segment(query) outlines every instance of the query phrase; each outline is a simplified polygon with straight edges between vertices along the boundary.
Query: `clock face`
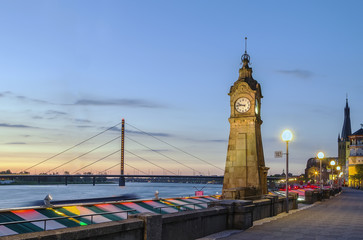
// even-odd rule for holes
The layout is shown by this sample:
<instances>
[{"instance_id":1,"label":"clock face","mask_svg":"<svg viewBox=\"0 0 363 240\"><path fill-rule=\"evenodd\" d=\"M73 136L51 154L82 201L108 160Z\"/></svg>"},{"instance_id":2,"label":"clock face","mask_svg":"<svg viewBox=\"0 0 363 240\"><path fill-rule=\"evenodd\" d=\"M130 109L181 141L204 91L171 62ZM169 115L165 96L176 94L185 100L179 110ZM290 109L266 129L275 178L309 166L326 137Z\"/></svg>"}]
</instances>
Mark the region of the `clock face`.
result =
<instances>
[{"instance_id":1,"label":"clock face","mask_svg":"<svg viewBox=\"0 0 363 240\"><path fill-rule=\"evenodd\" d=\"M239 113L243 113L247 112L250 108L251 104L249 99L244 97L237 99L237 101L235 103L235 108Z\"/></svg>"}]
</instances>

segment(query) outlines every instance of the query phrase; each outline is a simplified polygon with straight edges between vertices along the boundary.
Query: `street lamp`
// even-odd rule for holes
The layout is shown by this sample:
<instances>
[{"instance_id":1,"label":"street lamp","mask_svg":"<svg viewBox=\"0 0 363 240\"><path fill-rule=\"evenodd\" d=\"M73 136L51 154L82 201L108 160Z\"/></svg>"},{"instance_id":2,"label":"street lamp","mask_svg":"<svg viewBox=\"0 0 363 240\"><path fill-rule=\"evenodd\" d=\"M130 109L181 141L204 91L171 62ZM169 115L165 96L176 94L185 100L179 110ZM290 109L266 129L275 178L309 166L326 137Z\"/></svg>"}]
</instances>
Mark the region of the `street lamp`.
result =
<instances>
[{"instance_id":1,"label":"street lamp","mask_svg":"<svg viewBox=\"0 0 363 240\"><path fill-rule=\"evenodd\" d=\"M331 182L331 190L333 188L334 174L334 167L336 163L333 159L330 163L331 169L331 175L332 175L331 179L332 177Z\"/></svg>"},{"instance_id":2,"label":"street lamp","mask_svg":"<svg viewBox=\"0 0 363 240\"><path fill-rule=\"evenodd\" d=\"M338 187L340 188L341 187L340 184L340 179L341 175L340 172L341 174L340 170L341 172L341 167L338 165L336 168L338 172L339 170L339 175L337 175L338 177L337 176L338 180Z\"/></svg>"},{"instance_id":3,"label":"street lamp","mask_svg":"<svg viewBox=\"0 0 363 240\"><path fill-rule=\"evenodd\" d=\"M286 143L286 213L288 213L289 209L289 205L288 188L288 172L289 174L288 167L288 142L292 140L293 135L291 131L289 130L284 130L281 136L283 141L287 142Z\"/></svg>"},{"instance_id":4,"label":"street lamp","mask_svg":"<svg viewBox=\"0 0 363 240\"><path fill-rule=\"evenodd\" d=\"M320 161L320 179L319 181L321 186L321 190L323 190L322 175L322 160L324 157L324 153L322 152L318 152L317 156Z\"/></svg>"}]
</instances>

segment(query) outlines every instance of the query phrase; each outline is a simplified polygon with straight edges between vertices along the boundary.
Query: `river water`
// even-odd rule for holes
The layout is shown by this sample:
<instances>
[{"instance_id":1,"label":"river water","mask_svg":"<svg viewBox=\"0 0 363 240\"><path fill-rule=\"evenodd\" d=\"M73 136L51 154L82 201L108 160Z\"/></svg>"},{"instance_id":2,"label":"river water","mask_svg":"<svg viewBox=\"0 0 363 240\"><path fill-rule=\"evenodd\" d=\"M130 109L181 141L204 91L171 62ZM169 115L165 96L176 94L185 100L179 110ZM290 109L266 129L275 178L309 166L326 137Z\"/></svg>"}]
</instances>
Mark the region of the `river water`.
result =
<instances>
[{"instance_id":1,"label":"river water","mask_svg":"<svg viewBox=\"0 0 363 240\"><path fill-rule=\"evenodd\" d=\"M95 186L86 184L55 185L0 185L0 209L22 207L38 205L40 201L44 199L47 194L51 194L54 200L65 200L85 198L95 198L117 196L125 194L135 194L142 199L150 199L154 197L155 191L158 191L161 198L176 197L194 196L194 192L203 188L204 195L209 195L220 194L222 190L222 185L218 184L200 184L178 183L144 183L126 182L126 187L119 187L118 184L96 184Z\"/></svg>"}]
</instances>

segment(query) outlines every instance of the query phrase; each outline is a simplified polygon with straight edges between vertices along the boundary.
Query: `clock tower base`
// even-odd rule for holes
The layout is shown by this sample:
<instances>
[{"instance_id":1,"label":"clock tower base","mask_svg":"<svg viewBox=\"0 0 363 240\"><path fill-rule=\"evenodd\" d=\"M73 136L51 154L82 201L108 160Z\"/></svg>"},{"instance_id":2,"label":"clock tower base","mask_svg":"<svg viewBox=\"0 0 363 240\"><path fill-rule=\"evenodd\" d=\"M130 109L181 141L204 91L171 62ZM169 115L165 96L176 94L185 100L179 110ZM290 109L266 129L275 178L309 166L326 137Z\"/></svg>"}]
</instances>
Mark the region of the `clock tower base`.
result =
<instances>
[{"instance_id":1,"label":"clock tower base","mask_svg":"<svg viewBox=\"0 0 363 240\"><path fill-rule=\"evenodd\" d=\"M231 117L229 120L231 126L229 140L227 155L224 178L222 194L223 199L247 199L251 200L261 198L262 195L267 194L267 173L269 168L265 167L262 144L262 139L260 129L262 122L260 119L252 116L248 117L242 118Z\"/></svg>"}]
</instances>

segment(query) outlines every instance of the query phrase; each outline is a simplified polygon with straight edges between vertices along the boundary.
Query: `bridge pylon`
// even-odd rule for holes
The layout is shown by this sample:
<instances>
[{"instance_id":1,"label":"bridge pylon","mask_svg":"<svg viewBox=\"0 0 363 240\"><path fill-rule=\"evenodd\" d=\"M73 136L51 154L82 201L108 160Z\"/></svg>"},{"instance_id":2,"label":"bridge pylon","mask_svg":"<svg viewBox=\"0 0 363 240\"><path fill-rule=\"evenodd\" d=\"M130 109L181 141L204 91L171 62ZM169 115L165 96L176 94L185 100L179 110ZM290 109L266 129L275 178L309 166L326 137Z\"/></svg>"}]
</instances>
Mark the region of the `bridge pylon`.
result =
<instances>
[{"instance_id":1,"label":"bridge pylon","mask_svg":"<svg viewBox=\"0 0 363 240\"><path fill-rule=\"evenodd\" d=\"M119 174L124 175L124 151L125 129L125 119L122 119L121 134L121 173ZM125 177L123 176L122 175L119 179L119 186L125 186Z\"/></svg>"}]
</instances>

